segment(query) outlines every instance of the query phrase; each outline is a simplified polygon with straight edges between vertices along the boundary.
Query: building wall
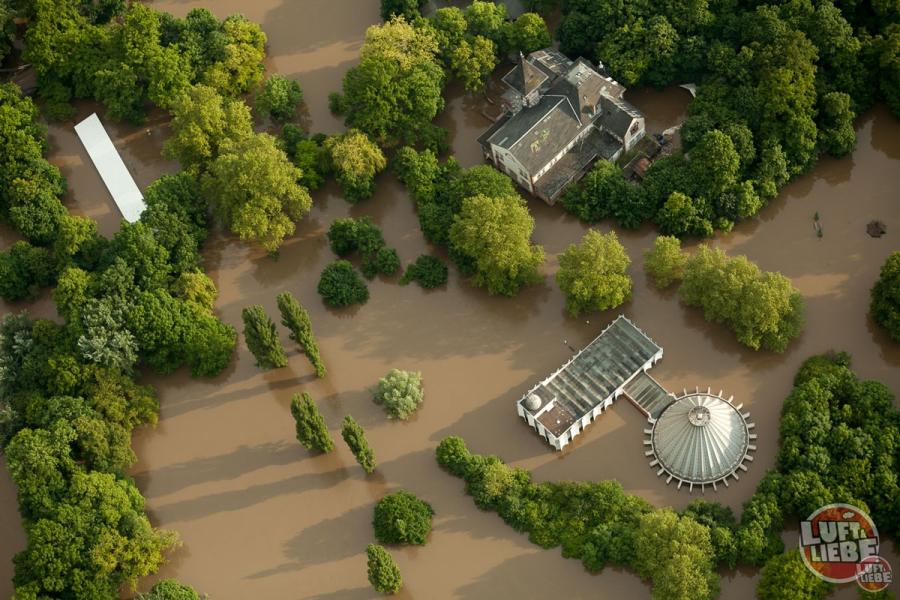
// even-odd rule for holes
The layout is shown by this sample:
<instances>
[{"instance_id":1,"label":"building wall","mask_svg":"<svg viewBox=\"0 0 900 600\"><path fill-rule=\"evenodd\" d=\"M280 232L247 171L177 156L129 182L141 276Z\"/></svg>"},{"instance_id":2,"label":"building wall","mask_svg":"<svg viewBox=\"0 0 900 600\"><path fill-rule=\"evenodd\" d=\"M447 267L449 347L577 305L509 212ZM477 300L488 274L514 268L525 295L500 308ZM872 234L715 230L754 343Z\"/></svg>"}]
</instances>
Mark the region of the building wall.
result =
<instances>
[{"instance_id":1,"label":"building wall","mask_svg":"<svg viewBox=\"0 0 900 600\"><path fill-rule=\"evenodd\" d=\"M517 413L556 449L561 450L566 446L592 422L610 407L616 399L623 394L624 387L639 373L648 371L652 366L662 358L664 351L660 350L639 369L611 394L601 402L587 415L578 420L558 438L548 431L522 407L521 401L517 403Z\"/></svg>"},{"instance_id":2,"label":"building wall","mask_svg":"<svg viewBox=\"0 0 900 600\"><path fill-rule=\"evenodd\" d=\"M630 150L645 134L645 119L642 117L636 120L640 127L632 134L630 128L625 137L623 140L626 152Z\"/></svg>"},{"instance_id":3,"label":"building wall","mask_svg":"<svg viewBox=\"0 0 900 600\"><path fill-rule=\"evenodd\" d=\"M492 160L497 168L511 176L515 180L523 187L533 192L533 185L529 173L508 150L492 143L491 147L492 153Z\"/></svg>"}]
</instances>

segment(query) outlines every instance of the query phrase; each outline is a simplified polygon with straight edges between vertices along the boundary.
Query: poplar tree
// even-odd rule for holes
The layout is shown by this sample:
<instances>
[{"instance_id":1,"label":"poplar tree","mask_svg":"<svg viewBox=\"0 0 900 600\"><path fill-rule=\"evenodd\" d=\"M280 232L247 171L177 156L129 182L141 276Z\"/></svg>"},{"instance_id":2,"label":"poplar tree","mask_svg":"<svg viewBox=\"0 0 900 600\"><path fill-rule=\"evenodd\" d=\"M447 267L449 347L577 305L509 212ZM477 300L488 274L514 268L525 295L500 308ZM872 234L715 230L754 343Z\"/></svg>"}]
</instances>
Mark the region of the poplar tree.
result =
<instances>
[{"instance_id":1,"label":"poplar tree","mask_svg":"<svg viewBox=\"0 0 900 600\"><path fill-rule=\"evenodd\" d=\"M315 369L317 377L321 378L326 375L327 370L320 356L318 347L312 329L308 311L304 308L290 292L283 292L276 297L277 304L282 318L282 324L291 331L289 338L298 344Z\"/></svg>"},{"instance_id":2,"label":"poplar tree","mask_svg":"<svg viewBox=\"0 0 900 600\"><path fill-rule=\"evenodd\" d=\"M279 368L287 365L287 359L277 333L275 324L260 305L253 305L243 309L242 314L244 325L244 335L247 346L256 359L258 366L264 369Z\"/></svg>"},{"instance_id":3,"label":"poplar tree","mask_svg":"<svg viewBox=\"0 0 900 600\"><path fill-rule=\"evenodd\" d=\"M374 589L379 592L385 594L394 594L402 588L402 578L399 569L391 556L383 546L372 544L367 545L368 569L368 578Z\"/></svg>"},{"instance_id":4,"label":"poplar tree","mask_svg":"<svg viewBox=\"0 0 900 600\"><path fill-rule=\"evenodd\" d=\"M330 452L333 448L333 443L324 420L316 405L309 394L305 392L301 394L294 394L291 404L291 413L295 420L296 436L299 442L308 449L324 453Z\"/></svg>"},{"instance_id":5,"label":"poplar tree","mask_svg":"<svg viewBox=\"0 0 900 600\"><path fill-rule=\"evenodd\" d=\"M362 468L368 473L372 473L376 467L376 463L374 453L369 445L362 427L354 420L352 416L348 415L344 417L341 435Z\"/></svg>"}]
</instances>

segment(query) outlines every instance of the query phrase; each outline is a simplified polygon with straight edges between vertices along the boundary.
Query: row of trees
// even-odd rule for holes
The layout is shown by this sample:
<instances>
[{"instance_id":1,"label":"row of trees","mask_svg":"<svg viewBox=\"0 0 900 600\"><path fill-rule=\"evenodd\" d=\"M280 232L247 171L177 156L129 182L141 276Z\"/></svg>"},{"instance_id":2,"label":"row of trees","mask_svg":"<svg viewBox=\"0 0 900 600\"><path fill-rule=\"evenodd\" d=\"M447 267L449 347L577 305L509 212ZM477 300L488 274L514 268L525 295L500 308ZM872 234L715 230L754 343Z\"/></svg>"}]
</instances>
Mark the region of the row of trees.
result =
<instances>
[{"instance_id":1,"label":"row of trees","mask_svg":"<svg viewBox=\"0 0 900 600\"><path fill-rule=\"evenodd\" d=\"M725 325L733 331L740 342L755 350L762 349L783 352L791 341L801 333L804 322L804 304L802 296L785 276L779 273L762 271L744 256L729 258L722 250L701 246L690 257L681 251L679 239L668 236L659 236L645 255L645 268L658 287L666 287L680 279L679 295L686 305L702 308L707 320Z\"/></svg>"},{"instance_id":2,"label":"row of trees","mask_svg":"<svg viewBox=\"0 0 900 600\"><path fill-rule=\"evenodd\" d=\"M681 133L686 151L654 162L640 187L626 185L617 179L618 168L599 165L580 187L566 194L563 206L588 222L614 216L624 227L635 227L644 220L653 219L667 235L709 236L714 229L729 230L733 223L756 214L788 179L811 168L820 152L841 156L855 149L854 117L883 97L900 116L900 61L895 50L900 39L896 10L886 4L873 5L826 2L754 3L746 6L700 1L688 5L678 2L612 4L603 0L575 0L563 3L564 17L557 32L562 52L603 61L613 77L627 85L646 84L660 86L675 82L694 82L700 84Z\"/></svg>"},{"instance_id":3,"label":"row of trees","mask_svg":"<svg viewBox=\"0 0 900 600\"><path fill-rule=\"evenodd\" d=\"M244 335L248 348L257 360L257 365L264 369L280 368L287 365L287 359L274 322L267 314L261 305L253 305L243 309ZM307 357L314 368L318 377L325 377L327 370L321 358L313 332L308 311L302 306L290 292L283 292L276 297L282 324L290 332L289 337L298 344L301 350Z\"/></svg>"},{"instance_id":4,"label":"row of trees","mask_svg":"<svg viewBox=\"0 0 900 600\"><path fill-rule=\"evenodd\" d=\"M77 230L91 227L86 220L68 216L60 200L67 186L58 169L45 159L47 149L45 128L38 122L38 111L31 99L22 96L19 88L12 83L0 85L0 221L8 223L25 238L0 255L0 297L6 300L16 300L36 296L40 289L54 283L58 272L58 263L52 250L44 247L65 236L71 238Z\"/></svg>"},{"instance_id":5,"label":"row of trees","mask_svg":"<svg viewBox=\"0 0 900 600\"><path fill-rule=\"evenodd\" d=\"M655 509L640 497L626 494L618 482L557 482L533 483L529 471L507 467L498 457L471 454L460 437L448 437L441 441L436 451L437 463L452 474L465 480L466 490L479 508L496 511L511 527L528 534L531 541L545 548L561 546L564 557L579 558L588 570L599 573L606 564L628 567L653 584L653 598L670 600L711 599L718 595L718 578L714 570L719 561L709 528L688 514L680 515L669 509ZM702 513L707 503L701 500L690 505Z\"/></svg>"},{"instance_id":6,"label":"row of trees","mask_svg":"<svg viewBox=\"0 0 900 600\"><path fill-rule=\"evenodd\" d=\"M407 187L416 202L422 231L427 241L448 247L450 257L464 275L469 276L475 286L484 287L492 294L515 295L523 286L534 283L539 279L538 270L544 259L543 248L530 242L535 223L509 177L486 165L464 169L452 158L441 164L431 150L416 152L411 146L398 150L394 167L399 178Z\"/></svg>"},{"instance_id":7,"label":"row of trees","mask_svg":"<svg viewBox=\"0 0 900 600\"><path fill-rule=\"evenodd\" d=\"M600 571L607 563L628 567L653 584L653 598L686 599L714 598L718 591L717 567L733 568L740 564L763 567L757 594L763 600L822 600L832 588L804 567L795 549L785 554L781 534L785 522L803 519L825 504L840 502L852 504L871 514L881 534L896 537L900 521L896 467L900 458L900 418L891 391L880 382L859 380L850 368L850 357L842 353L812 357L803 363L795 378L793 390L784 403L780 425L780 445L775 468L767 473L744 508L739 523L728 507L698 499L679 514L667 509L656 509L637 496L626 495L617 481L533 483L529 472L508 467L497 457L470 454L461 438L445 437L436 450L437 462L450 473L465 480L467 492L481 509L494 510L512 527L528 534L531 541L546 548L561 546L563 556L580 559L589 571Z\"/></svg>"}]
</instances>

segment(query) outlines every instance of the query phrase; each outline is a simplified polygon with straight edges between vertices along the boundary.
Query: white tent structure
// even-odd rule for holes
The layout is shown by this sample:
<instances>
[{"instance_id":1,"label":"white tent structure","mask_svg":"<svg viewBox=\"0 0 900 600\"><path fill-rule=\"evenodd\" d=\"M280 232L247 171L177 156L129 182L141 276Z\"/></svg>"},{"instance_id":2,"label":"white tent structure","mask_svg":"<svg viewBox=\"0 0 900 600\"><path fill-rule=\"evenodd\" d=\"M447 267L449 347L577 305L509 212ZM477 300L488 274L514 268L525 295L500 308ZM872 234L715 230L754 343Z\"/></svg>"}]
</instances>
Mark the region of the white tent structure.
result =
<instances>
[{"instance_id":1,"label":"white tent structure","mask_svg":"<svg viewBox=\"0 0 900 600\"><path fill-rule=\"evenodd\" d=\"M113 199L125 219L132 223L138 220L145 207L142 194L95 112L75 126L75 131L88 153Z\"/></svg>"}]
</instances>

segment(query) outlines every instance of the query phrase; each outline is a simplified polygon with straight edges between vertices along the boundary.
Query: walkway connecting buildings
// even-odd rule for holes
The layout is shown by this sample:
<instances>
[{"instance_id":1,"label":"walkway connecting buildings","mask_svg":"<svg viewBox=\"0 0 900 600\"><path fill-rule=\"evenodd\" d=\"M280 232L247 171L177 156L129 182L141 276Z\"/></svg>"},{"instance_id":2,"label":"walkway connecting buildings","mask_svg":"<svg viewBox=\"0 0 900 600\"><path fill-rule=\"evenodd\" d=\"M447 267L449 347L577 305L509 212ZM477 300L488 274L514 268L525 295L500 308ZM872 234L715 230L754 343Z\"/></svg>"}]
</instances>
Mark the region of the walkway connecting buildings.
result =
<instances>
[{"instance_id":1,"label":"walkway connecting buildings","mask_svg":"<svg viewBox=\"0 0 900 600\"><path fill-rule=\"evenodd\" d=\"M669 392L646 372L663 357L663 349L624 315L620 315L589 344L553 373L530 389L517 403L517 413L555 449L562 450L620 396L625 396L647 417L650 427L646 429L645 451L658 475L667 475L666 483L676 480L679 488L685 485L692 491L694 487L717 489L718 482L728 485L728 477L739 479L738 471L746 471L746 463L752 460L751 452L755 450L754 424L749 422L749 413L741 413L742 406L708 390L704 394L698 390L678 396Z\"/></svg>"}]
</instances>

